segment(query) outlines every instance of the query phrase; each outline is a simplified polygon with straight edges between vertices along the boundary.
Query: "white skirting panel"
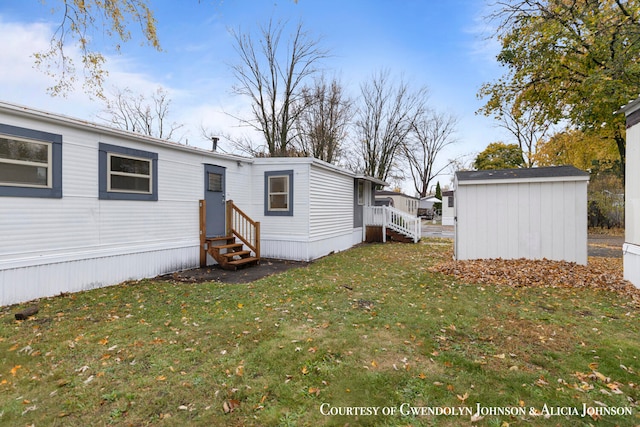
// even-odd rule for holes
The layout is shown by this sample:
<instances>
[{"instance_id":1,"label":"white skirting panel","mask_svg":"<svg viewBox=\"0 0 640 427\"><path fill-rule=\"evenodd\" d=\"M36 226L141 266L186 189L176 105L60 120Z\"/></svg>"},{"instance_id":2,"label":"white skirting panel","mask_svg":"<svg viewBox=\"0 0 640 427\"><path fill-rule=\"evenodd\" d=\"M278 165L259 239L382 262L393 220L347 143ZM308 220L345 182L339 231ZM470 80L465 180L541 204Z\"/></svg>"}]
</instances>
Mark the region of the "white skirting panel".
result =
<instances>
[{"instance_id":1,"label":"white skirting panel","mask_svg":"<svg viewBox=\"0 0 640 427\"><path fill-rule=\"evenodd\" d=\"M329 254L346 250L353 246L352 241L352 232L327 238L317 239L311 242L309 250L310 258L312 260L325 256Z\"/></svg>"},{"instance_id":2,"label":"white skirting panel","mask_svg":"<svg viewBox=\"0 0 640 427\"><path fill-rule=\"evenodd\" d=\"M443 216L442 219L442 225L445 226L452 226L455 224L454 219L454 217L450 216Z\"/></svg>"},{"instance_id":3,"label":"white skirting panel","mask_svg":"<svg viewBox=\"0 0 640 427\"><path fill-rule=\"evenodd\" d=\"M354 245L355 235L355 231L350 231L345 233L326 237L321 237L310 240L303 238L272 236L261 236L261 257L268 258L301 261L311 261L329 254L333 252L339 252L350 248ZM362 242L362 232L359 228L358 235L358 243Z\"/></svg>"},{"instance_id":4,"label":"white skirting panel","mask_svg":"<svg viewBox=\"0 0 640 427\"><path fill-rule=\"evenodd\" d=\"M353 229L352 238L352 246L358 245L364 241L363 229L362 227L358 227Z\"/></svg>"},{"instance_id":5,"label":"white skirting panel","mask_svg":"<svg viewBox=\"0 0 640 427\"><path fill-rule=\"evenodd\" d=\"M278 236L268 236L262 235L260 241L260 256L264 258L304 261L310 261L309 254L309 243L307 239L290 237L282 238Z\"/></svg>"},{"instance_id":6,"label":"white skirting panel","mask_svg":"<svg viewBox=\"0 0 640 427\"><path fill-rule=\"evenodd\" d=\"M640 245L636 245L629 243L624 243L623 248L623 258L624 278L632 283L635 287L640 288Z\"/></svg>"},{"instance_id":7,"label":"white skirting panel","mask_svg":"<svg viewBox=\"0 0 640 427\"><path fill-rule=\"evenodd\" d=\"M126 281L154 277L159 275L199 266L199 245L166 249L157 249L134 253L96 257L12 268L0 270L0 306L14 304L39 298L57 295L63 292L75 292L117 284Z\"/></svg>"}]
</instances>

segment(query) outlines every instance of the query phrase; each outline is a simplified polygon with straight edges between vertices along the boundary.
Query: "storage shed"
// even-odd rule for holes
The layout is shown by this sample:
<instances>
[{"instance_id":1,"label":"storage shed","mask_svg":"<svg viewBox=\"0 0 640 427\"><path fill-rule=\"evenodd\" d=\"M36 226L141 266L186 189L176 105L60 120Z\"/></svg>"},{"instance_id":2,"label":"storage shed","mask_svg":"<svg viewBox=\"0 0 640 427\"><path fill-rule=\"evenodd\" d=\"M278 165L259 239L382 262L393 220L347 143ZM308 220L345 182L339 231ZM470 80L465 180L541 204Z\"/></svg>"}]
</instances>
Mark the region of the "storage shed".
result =
<instances>
[{"instance_id":1,"label":"storage shed","mask_svg":"<svg viewBox=\"0 0 640 427\"><path fill-rule=\"evenodd\" d=\"M637 185L640 181L640 98L626 104L620 111L626 114L626 168L625 191L625 241L623 247L623 258L624 278L640 289L640 185Z\"/></svg>"},{"instance_id":2,"label":"storage shed","mask_svg":"<svg viewBox=\"0 0 640 427\"><path fill-rule=\"evenodd\" d=\"M502 258L507 260L520 258L562 260L583 264L587 264L587 189L589 174L572 166L475 171L461 171L455 173L455 240L454 255L457 260Z\"/></svg>"}]
</instances>

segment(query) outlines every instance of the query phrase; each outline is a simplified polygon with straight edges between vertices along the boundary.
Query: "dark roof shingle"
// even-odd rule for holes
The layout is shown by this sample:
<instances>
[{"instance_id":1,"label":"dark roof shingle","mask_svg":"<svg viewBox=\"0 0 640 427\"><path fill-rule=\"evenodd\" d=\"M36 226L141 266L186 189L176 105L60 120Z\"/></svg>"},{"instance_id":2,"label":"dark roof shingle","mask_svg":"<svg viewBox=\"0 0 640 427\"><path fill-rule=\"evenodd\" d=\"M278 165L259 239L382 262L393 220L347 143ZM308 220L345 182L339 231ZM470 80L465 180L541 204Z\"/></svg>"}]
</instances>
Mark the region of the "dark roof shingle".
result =
<instances>
[{"instance_id":1,"label":"dark roof shingle","mask_svg":"<svg viewBox=\"0 0 640 427\"><path fill-rule=\"evenodd\" d=\"M510 179L542 178L557 177L580 177L589 176L589 173L583 171L573 166L556 166L552 167L544 167L526 168L512 169L490 170L468 171L460 171L456 172L457 181L489 180Z\"/></svg>"}]
</instances>

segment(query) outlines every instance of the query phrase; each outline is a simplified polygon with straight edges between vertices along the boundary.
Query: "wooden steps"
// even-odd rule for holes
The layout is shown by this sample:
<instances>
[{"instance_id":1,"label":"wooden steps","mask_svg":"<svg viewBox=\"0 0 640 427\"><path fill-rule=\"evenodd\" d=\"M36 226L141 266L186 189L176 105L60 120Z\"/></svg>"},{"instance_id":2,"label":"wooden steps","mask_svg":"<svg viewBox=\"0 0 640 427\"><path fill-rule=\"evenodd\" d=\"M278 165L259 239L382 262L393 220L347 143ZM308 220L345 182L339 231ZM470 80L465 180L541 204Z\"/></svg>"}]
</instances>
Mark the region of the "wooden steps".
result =
<instances>
[{"instance_id":1,"label":"wooden steps","mask_svg":"<svg viewBox=\"0 0 640 427\"><path fill-rule=\"evenodd\" d=\"M218 262L221 268L228 270L235 270L239 268L259 264L260 258L252 254L252 251L245 249L243 243L237 243L235 236L222 236L224 237L206 238L205 240L207 247L207 253Z\"/></svg>"},{"instance_id":2,"label":"wooden steps","mask_svg":"<svg viewBox=\"0 0 640 427\"><path fill-rule=\"evenodd\" d=\"M391 229L387 228L386 233L387 241L392 241L406 243L414 243L414 239L410 237Z\"/></svg>"}]
</instances>

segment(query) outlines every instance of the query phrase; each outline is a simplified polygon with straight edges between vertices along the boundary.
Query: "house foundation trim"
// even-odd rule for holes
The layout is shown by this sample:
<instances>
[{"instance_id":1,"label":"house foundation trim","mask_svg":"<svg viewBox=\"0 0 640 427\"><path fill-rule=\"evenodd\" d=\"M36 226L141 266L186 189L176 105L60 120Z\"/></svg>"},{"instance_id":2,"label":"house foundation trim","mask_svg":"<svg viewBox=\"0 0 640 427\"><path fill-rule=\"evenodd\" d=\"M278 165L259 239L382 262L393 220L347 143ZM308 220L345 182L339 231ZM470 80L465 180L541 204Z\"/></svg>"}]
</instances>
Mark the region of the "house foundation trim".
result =
<instances>
[{"instance_id":1,"label":"house foundation trim","mask_svg":"<svg viewBox=\"0 0 640 427\"><path fill-rule=\"evenodd\" d=\"M623 243L623 258L624 278L632 283L635 287L640 288L640 245L637 245L629 243Z\"/></svg>"}]
</instances>

